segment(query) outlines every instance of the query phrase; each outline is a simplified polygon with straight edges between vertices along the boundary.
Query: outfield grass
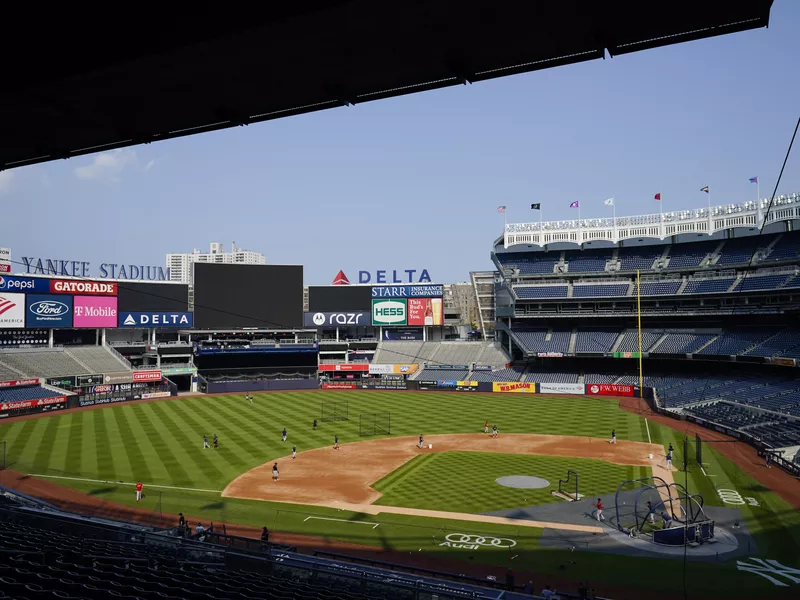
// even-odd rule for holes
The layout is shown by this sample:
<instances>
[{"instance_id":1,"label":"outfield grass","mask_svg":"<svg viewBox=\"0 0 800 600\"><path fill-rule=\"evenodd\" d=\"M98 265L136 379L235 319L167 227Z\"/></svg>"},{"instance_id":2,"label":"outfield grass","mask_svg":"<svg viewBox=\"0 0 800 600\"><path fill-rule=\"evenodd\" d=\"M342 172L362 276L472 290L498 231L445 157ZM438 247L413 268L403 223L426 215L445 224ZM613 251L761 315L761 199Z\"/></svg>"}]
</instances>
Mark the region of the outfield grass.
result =
<instances>
[{"instance_id":1,"label":"outfield grass","mask_svg":"<svg viewBox=\"0 0 800 600\"><path fill-rule=\"evenodd\" d=\"M246 470L289 454L293 442L301 451L331 444L335 433L343 443L357 441L360 412L390 411L393 435L481 432L484 420L497 424L501 432L607 437L613 427L621 440L648 441L680 449L674 464L679 464L683 435L675 431L619 409L612 399L531 396L523 394L491 395L384 392L309 391L257 394L253 407L240 396L201 397L107 407L0 425L0 440L6 440L9 466L27 473L114 481L109 484L64 479L57 482L119 504L135 505L133 489L117 482L145 481L147 494L142 507L161 511L171 519L178 511L216 521L226 521L395 549L453 557L461 554L436 542L447 530L518 538L516 569L534 565L537 572L616 583L624 570L625 584L647 588L665 563L661 559L638 557L624 558L585 552L573 553L540 548L538 529L390 515L362 515L324 508L222 498L218 493L155 488L159 485L217 491ZM579 470L583 489L598 494L641 472L597 461L552 457L476 454L465 462L461 452L431 455L434 462L415 473L414 462L383 479L376 487L384 487L384 504L409 505L420 485L432 493L417 500L416 506L466 512L479 512L523 505L514 494L525 491L497 487L493 479L501 475L533 473L555 483L570 468ZM715 489L735 489L743 496L754 497L760 506L738 506L758 545L759 556L799 567L800 523L797 512L709 446L705 453L707 475L693 466L688 475L689 490L703 494L707 505L725 506ZM692 588L709 595L728 594L753 597L776 588L755 575L738 573L733 565L721 564L690 564L689 579ZM311 429L312 419L319 419L321 400L349 400L350 422L321 423L317 431ZM462 558L488 564L507 565L507 552L486 550ZM202 450L202 436L216 433L221 438L220 450ZM677 577L659 579L660 590L679 591ZM471 477L469 494L455 483ZM289 438L285 444L280 441L280 429L287 427ZM376 529L361 522L381 523Z\"/></svg>"},{"instance_id":2,"label":"outfield grass","mask_svg":"<svg viewBox=\"0 0 800 600\"><path fill-rule=\"evenodd\" d=\"M380 480L372 487L384 494L376 504L448 511L479 513L564 501L552 495L550 491L557 491L559 478L565 478L568 468L580 473L580 493L588 497L614 492L621 481L649 476L650 468L618 465L599 460L564 457L487 453L455 451L419 456ZM532 475L546 479L551 485L540 489L515 489L498 485L495 479L509 475Z\"/></svg>"}]
</instances>

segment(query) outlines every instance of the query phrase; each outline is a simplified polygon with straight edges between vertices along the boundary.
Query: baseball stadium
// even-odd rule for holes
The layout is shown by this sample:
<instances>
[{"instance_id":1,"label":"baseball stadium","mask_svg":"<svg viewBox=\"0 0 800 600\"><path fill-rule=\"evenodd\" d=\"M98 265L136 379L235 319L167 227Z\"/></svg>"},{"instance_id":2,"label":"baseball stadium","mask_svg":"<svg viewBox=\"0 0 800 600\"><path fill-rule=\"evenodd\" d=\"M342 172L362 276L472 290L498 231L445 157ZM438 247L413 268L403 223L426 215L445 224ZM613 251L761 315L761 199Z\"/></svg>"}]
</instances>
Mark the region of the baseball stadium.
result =
<instances>
[{"instance_id":1,"label":"baseball stadium","mask_svg":"<svg viewBox=\"0 0 800 600\"><path fill-rule=\"evenodd\" d=\"M492 270L471 270L468 283L437 282L425 269L331 273L330 285L305 285L304 265L240 264L168 255L165 267L103 263L98 277L89 263L0 252L0 598L230 598L405 600L584 598L615 600L689 598L796 598L800 581L800 321L800 194L763 195L746 202L713 203L706 187L707 204L688 210L619 216L579 205L575 220L504 222L501 234L479 241L491 256ZM664 20L661 30L626 13L614 27L572 14L583 40L604 40L599 54L542 41L527 62L512 54L515 36L506 34L507 55L469 71L486 78L707 37L766 26L772 2L753 2L749 12L723 4ZM364 95L384 97L459 83L425 70L420 56L364 77ZM44 135L59 125L44 114L36 148L11 135L0 150L1 167L51 160L64 145ZM264 20L264 28L347 26L339 7ZM298 79L296 98L277 93L270 114L248 107L255 121L281 117L291 101L302 112L330 107ZM77 148L95 148L92 128L62 131ZM155 118L144 110L118 144L151 140L135 130ZM315 75L329 83L353 49L334 51L329 73ZM120 89L140 71L129 65L108 72ZM213 128L233 126L211 120L214 113L189 115ZM166 107L165 122L192 129ZM82 94L63 83L66 103ZM425 17L412 11L404 19L420 24ZM485 58L486 47L475 46L473 59ZM358 1L348 11L373 10Z\"/></svg>"}]
</instances>

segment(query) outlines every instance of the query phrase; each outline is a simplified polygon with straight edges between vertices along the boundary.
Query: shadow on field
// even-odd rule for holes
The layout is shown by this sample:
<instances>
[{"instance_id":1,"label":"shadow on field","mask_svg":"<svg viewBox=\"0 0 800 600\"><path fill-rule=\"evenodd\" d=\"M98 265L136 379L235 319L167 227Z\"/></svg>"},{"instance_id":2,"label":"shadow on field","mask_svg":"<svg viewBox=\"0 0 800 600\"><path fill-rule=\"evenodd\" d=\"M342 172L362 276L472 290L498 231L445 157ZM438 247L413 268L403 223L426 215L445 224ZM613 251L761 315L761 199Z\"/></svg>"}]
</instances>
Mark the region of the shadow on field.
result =
<instances>
[{"instance_id":1,"label":"shadow on field","mask_svg":"<svg viewBox=\"0 0 800 600\"><path fill-rule=\"evenodd\" d=\"M104 487L92 489L87 492L88 495L96 496L109 494L115 491L117 489L114 487Z\"/></svg>"},{"instance_id":2,"label":"shadow on field","mask_svg":"<svg viewBox=\"0 0 800 600\"><path fill-rule=\"evenodd\" d=\"M199 507L203 510L221 510L225 508L225 501L217 501L219 502L210 503Z\"/></svg>"}]
</instances>

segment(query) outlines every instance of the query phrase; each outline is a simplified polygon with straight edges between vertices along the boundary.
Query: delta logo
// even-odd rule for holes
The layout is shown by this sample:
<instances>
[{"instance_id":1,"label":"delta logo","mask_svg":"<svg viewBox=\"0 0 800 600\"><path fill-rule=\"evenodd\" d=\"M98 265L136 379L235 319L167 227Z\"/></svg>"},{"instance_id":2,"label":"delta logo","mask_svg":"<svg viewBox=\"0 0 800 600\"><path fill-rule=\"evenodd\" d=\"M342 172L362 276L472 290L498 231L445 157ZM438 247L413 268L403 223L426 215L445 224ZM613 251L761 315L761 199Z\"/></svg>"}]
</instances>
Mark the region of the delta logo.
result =
<instances>
[{"instance_id":1,"label":"delta logo","mask_svg":"<svg viewBox=\"0 0 800 600\"><path fill-rule=\"evenodd\" d=\"M332 283L334 285L351 285L349 280L343 271L344 270L339 270Z\"/></svg>"}]
</instances>

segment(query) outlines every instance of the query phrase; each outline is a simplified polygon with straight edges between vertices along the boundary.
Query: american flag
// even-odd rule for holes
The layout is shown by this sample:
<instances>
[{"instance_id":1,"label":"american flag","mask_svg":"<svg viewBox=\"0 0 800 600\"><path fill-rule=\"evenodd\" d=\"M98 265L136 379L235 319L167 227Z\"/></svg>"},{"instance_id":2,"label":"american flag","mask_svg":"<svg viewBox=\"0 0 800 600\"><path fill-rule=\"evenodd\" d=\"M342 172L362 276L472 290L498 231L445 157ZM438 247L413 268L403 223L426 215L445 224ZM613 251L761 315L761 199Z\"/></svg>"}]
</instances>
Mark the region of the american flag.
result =
<instances>
[{"instance_id":1,"label":"american flag","mask_svg":"<svg viewBox=\"0 0 800 600\"><path fill-rule=\"evenodd\" d=\"M506 206L502 205L497 207L497 212L501 213L505 213L506 211Z\"/></svg>"}]
</instances>

